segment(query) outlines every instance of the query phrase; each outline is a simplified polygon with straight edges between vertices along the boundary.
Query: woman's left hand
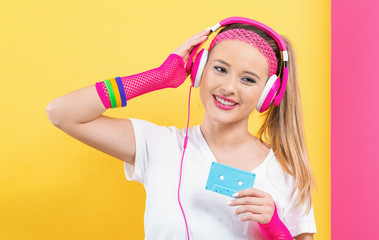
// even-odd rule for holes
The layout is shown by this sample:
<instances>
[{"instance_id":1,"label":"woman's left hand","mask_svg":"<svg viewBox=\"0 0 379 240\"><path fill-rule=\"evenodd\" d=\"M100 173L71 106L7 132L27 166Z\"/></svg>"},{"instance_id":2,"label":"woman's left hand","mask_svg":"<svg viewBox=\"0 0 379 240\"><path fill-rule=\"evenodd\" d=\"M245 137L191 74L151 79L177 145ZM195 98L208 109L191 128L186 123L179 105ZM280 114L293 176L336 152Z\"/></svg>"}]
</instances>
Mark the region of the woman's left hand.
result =
<instances>
[{"instance_id":1,"label":"woman's left hand","mask_svg":"<svg viewBox=\"0 0 379 240\"><path fill-rule=\"evenodd\" d=\"M235 215L246 213L248 213L240 217L240 221L255 221L260 223L265 224L269 223L274 213L275 209L275 204L273 200L271 195L258 189L254 188L250 188L236 192L238 193L237 199L232 200L229 206L241 206L235 209Z\"/></svg>"},{"instance_id":2,"label":"woman's left hand","mask_svg":"<svg viewBox=\"0 0 379 240\"><path fill-rule=\"evenodd\" d=\"M188 59L191 53L191 52L195 46L207 40L208 37L207 37L210 32L211 27L208 28L192 36L186 40L183 44L173 51L173 54L175 54L181 57L185 63Z\"/></svg>"}]
</instances>

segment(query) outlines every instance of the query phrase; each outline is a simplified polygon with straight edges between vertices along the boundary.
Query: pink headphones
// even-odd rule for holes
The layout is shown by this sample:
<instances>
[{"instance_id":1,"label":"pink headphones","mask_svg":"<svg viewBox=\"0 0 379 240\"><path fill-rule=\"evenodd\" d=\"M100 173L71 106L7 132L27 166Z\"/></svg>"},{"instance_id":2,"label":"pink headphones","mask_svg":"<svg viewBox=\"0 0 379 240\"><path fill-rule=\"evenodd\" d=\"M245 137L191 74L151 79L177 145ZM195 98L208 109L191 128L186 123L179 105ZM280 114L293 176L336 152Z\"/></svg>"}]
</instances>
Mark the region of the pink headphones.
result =
<instances>
[{"instance_id":1,"label":"pink headphones","mask_svg":"<svg viewBox=\"0 0 379 240\"><path fill-rule=\"evenodd\" d=\"M257 107L257 111L262 113L268 109L273 101L275 106L279 105L283 97L286 88L288 77L288 69L287 65L288 61L288 57L287 48L285 43L281 36L269 27L261 23L254 20L248 18L238 17L231 17L223 20L212 27L211 32L214 32L221 27L231 24L236 23L246 24L251 25L263 30L268 34L276 41L281 52L283 64L281 65L283 69L280 72L282 76L282 83L279 76L274 74L268 79L258 103ZM192 86L196 88L199 86L201 77L208 58L208 49L203 49L197 54L196 54L201 46L204 45L204 42L195 46L190 55L185 67L186 67L187 73L191 73Z\"/></svg>"}]
</instances>

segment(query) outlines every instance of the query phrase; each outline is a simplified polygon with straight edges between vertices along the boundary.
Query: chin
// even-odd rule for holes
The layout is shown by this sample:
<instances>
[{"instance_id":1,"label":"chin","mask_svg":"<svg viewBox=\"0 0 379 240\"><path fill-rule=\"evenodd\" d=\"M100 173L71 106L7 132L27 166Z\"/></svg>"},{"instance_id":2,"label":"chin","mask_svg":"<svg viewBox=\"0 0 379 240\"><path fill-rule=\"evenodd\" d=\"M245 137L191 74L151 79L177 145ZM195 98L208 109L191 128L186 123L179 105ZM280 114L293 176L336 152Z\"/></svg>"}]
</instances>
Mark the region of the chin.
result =
<instances>
[{"instance_id":1,"label":"chin","mask_svg":"<svg viewBox=\"0 0 379 240\"><path fill-rule=\"evenodd\" d=\"M228 112L230 111L223 112L222 111L217 109L216 111L210 111L212 112L206 111L207 118L213 122L219 124L224 124L228 125L237 124L243 122L244 122L245 119L240 116L239 117L236 113Z\"/></svg>"}]
</instances>

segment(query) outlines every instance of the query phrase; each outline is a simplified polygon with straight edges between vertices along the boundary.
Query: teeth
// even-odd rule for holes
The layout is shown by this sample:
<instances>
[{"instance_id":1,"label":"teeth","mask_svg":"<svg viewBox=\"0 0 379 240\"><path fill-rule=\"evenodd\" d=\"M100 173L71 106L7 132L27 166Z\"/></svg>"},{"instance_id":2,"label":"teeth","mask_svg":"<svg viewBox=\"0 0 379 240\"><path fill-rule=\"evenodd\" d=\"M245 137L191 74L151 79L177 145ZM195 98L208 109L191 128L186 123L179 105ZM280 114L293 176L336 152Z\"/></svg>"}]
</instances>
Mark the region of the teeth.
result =
<instances>
[{"instance_id":1,"label":"teeth","mask_svg":"<svg viewBox=\"0 0 379 240\"><path fill-rule=\"evenodd\" d=\"M216 100L225 105L228 105L233 106L237 104L235 103L231 103L233 102L226 101L216 96L215 95Z\"/></svg>"}]
</instances>

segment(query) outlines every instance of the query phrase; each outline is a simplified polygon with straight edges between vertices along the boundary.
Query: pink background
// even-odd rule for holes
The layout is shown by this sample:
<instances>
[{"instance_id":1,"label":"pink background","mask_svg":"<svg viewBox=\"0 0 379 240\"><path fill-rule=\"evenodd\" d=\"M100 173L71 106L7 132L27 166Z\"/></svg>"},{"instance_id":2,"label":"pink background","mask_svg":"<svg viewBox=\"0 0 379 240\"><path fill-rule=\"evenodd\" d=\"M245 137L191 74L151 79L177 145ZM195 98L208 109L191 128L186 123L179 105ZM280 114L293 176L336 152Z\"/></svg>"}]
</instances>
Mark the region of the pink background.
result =
<instances>
[{"instance_id":1,"label":"pink background","mask_svg":"<svg viewBox=\"0 0 379 240\"><path fill-rule=\"evenodd\" d=\"M332 239L379 239L379 212L378 208L379 194L379 146L378 142L379 132L379 105L377 101L379 92L379 79L378 75L379 63L379 0L360 1L356 0L332 0L332 51L331 84L331 168L332 178L331 187L332 191L331 212L331 223Z\"/></svg>"}]
</instances>

